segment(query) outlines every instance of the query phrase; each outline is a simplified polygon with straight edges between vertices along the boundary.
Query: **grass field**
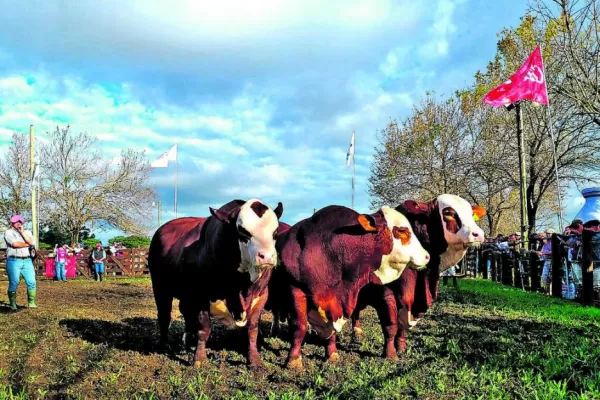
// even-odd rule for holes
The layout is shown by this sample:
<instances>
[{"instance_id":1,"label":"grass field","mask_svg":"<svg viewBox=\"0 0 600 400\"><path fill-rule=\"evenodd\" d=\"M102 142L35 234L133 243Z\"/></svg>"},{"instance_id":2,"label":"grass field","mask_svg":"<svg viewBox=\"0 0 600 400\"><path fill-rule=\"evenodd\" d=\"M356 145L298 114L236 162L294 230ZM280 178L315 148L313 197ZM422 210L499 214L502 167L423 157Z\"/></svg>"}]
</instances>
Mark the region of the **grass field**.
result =
<instances>
[{"instance_id":1,"label":"grass field","mask_svg":"<svg viewBox=\"0 0 600 400\"><path fill-rule=\"evenodd\" d=\"M309 336L303 350L306 372L299 374L282 368L290 346L283 336L264 339L261 352L266 367L255 372L245 365L245 342L235 333L215 326L209 344L210 365L198 371L187 365L187 355L179 353L172 356L158 353L154 303L149 279L136 280L39 282L38 309L9 313L6 304L7 281L0 284L0 398L124 398L154 399L183 398L267 398L271 399L398 398L440 399L477 398L600 399L600 310L520 291L487 281L459 281L460 289L442 289L440 299L421 322L407 336L408 350L397 362L381 359L382 337L374 312L369 309L364 315L364 336L361 344L351 343L348 327L340 339L341 360L335 364L324 363L324 349L317 338ZM171 329L171 341L178 347L183 327L179 314L174 311L175 321ZM261 333L268 332L270 315L264 313ZM21 282L19 304L25 303L25 288Z\"/></svg>"}]
</instances>

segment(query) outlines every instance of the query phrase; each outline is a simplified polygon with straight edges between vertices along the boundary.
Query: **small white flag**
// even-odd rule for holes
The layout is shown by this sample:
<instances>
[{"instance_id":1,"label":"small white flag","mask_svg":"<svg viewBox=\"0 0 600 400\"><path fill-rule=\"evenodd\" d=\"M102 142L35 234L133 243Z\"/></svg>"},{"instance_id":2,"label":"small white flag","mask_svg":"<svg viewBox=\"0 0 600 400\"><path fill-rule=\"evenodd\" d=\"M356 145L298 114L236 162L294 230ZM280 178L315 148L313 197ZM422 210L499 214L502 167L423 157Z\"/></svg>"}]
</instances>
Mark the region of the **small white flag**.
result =
<instances>
[{"instance_id":1,"label":"small white flag","mask_svg":"<svg viewBox=\"0 0 600 400\"><path fill-rule=\"evenodd\" d=\"M353 131L351 141L347 155L346 162L346 166L349 167L350 165L350 161L354 156L355 149L354 145L355 141L355 134Z\"/></svg>"},{"instance_id":2,"label":"small white flag","mask_svg":"<svg viewBox=\"0 0 600 400\"><path fill-rule=\"evenodd\" d=\"M175 144L169 151L164 153L159 157L155 160L151 162L151 167L154 168L164 168L168 167L168 162L171 161L177 161L177 144Z\"/></svg>"}]
</instances>

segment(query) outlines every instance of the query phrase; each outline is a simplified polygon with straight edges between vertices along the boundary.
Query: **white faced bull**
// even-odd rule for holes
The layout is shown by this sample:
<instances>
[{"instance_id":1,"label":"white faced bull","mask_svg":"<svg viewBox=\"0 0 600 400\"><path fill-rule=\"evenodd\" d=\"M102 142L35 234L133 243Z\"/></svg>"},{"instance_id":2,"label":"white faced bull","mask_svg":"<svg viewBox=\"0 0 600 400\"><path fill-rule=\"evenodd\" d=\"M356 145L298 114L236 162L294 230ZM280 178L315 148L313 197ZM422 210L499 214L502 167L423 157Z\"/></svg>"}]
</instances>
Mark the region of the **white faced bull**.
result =
<instances>
[{"instance_id":1,"label":"white faced bull","mask_svg":"<svg viewBox=\"0 0 600 400\"><path fill-rule=\"evenodd\" d=\"M230 215L210 207L210 213L221 221L235 225L240 253L240 272L248 272L253 283L260 279L265 269L273 267L277 264L277 255L275 244L279 224L278 219L282 214L283 206L279 202L276 209L272 210L258 199L251 199L244 203L236 214Z\"/></svg>"},{"instance_id":2,"label":"white faced bull","mask_svg":"<svg viewBox=\"0 0 600 400\"><path fill-rule=\"evenodd\" d=\"M476 224L475 220L484 216L486 212L484 208L471 204L459 196L448 194L439 195L437 200L444 233L444 237L448 245L447 251L442 255L441 272L456 264L463 257L467 247L478 246L483 243L485 239L483 230Z\"/></svg>"},{"instance_id":3,"label":"white faced bull","mask_svg":"<svg viewBox=\"0 0 600 400\"><path fill-rule=\"evenodd\" d=\"M424 249L418 239L414 234L411 225L405 216L394 209L384 205L381 209L383 213L393 240L393 247L391 253L383 256L381 267L373 273L381 280L382 284L386 284L394 280L399 278L402 273L407 266L412 269L421 269L425 267L429 261L430 257L428 252Z\"/></svg>"}]
</instances>

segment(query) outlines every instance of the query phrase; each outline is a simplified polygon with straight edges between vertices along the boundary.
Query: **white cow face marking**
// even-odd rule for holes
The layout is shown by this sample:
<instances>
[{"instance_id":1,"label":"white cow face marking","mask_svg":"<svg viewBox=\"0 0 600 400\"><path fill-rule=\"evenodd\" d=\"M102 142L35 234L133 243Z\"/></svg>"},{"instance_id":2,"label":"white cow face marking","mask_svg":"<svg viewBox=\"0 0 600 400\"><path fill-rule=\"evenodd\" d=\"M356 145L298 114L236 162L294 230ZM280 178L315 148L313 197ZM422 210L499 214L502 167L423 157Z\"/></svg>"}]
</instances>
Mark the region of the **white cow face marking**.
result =
<instances>
[{"instance_id":1,"label":"white cow face marking","mask_svg":"<svg viewBox=\"0 0 600 400\"><path fill-rule=\"evenodd\" d=\"M484 242L485 239L483 230L476 224L474 217L474 207L464 199L458 196L449 194L443 194L438 197L437 201L444 232L444 237L449 246L441 257L441 263L440 270L442 272L454 265L461 260L466 252L467 247L477 246Z\"/></svg>"},{"instance_id":2,"label":"white cow face marking","mask_svg":"<svg viewBox=\"0 0 600 400\"><path fill-rule=\"evenodd\" d=\"M279 225L278 218L281 214L282 207L277 207L278 215L258 199L250 199L241 208L236 221L236 228L238 232L238 241L241 255L240 272L248 272L252 282L256 282L262 275L264 269L274 267L277 263L277 256L275 245L277 230Z\"/></svg>"},{"instance_id":3,"label":"white cow face marking","mask_svg":"<svg viewBox=\"0 0 600 400\"><path fill-rule=\"evenodd\" d=\"M384 205L381 209L383 213L392 236L393 242L393 247L391 253L383 256L380 268L373 273L381 280L382 284L386 284L399 278L406 266L416 269L421 269L426 266L430 258L429 253L424 249L414 233L409 222L405 216L394 209Z\"/></svg>"}]
</instances>

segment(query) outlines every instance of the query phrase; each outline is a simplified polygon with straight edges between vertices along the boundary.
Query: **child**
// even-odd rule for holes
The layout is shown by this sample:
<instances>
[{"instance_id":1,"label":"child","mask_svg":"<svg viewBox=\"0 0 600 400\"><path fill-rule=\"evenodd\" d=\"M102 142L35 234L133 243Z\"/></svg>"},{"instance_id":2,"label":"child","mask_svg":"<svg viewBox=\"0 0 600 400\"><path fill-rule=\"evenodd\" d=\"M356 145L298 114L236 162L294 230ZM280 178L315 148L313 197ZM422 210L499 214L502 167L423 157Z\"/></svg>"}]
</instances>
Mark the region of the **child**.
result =
<instances>
[{"instance_id":1,"label":"child","mask_svg":"<svg viewBox=\"0 0 600 400\"><path fill-rule=\"evenodd\" d=\"M68 245L64 243L62 247L56 249L55 267L56 273L56 277L58 281L67 281L66 277L66 273L65 266L67 260L68 254Z\"/></svg>"}]
</instances>

